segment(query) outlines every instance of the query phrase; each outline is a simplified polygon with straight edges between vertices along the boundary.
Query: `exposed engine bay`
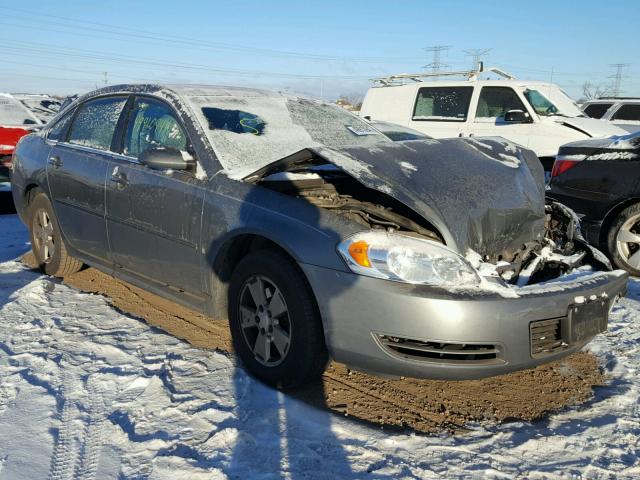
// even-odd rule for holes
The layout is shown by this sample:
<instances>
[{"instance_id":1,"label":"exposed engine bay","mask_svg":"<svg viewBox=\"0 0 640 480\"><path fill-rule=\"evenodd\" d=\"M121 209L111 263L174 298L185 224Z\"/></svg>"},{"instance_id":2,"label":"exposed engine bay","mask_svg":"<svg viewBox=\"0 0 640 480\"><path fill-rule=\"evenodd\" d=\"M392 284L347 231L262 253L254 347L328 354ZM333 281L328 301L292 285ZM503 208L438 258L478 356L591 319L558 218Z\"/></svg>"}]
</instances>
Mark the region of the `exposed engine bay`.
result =
<instances>
[{"instance_id":1,"label":"exposed engine bay","mask_svg":"<svg viewBox=\"0 0 640 480\"><path fill-rule=\"evenodd\" d=\"M307 158L303 161L289 162L285 168L271 169L256 173L249 181L279 192L302 199L320 208L328 210L373 230L383 230L426 239L445 244L444 236L427 220L411 208L388 194L366 186L360 181L340 168L319 158ZM498 253L475 252L472 248L462 253L483 277L497 277L507 284L521 286L535 284L554 279L581 267L590 267L596 270L611 270L608 259L587 244L579 229L579 220L571 210L558 203L552 202L545 205L544 231L535 240L526 242L516 248L511 248Z\"/></svg>"}]
</instances>

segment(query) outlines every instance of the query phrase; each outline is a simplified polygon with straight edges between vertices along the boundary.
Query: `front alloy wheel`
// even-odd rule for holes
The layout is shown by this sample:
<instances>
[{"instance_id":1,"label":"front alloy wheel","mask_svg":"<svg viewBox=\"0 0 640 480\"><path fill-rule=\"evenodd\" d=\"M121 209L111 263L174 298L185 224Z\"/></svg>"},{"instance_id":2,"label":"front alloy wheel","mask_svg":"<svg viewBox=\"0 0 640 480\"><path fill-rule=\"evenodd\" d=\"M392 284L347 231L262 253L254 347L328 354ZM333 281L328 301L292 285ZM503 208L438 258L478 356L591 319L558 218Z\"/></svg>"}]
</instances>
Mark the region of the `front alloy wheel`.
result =
<instances>
[{"instance_id":1,"label":"front alloy wheel","mask_svg":"<svg viewBox=\"0 0 640 480\"><path fill-rule=\"evenodd\" d=\"M328 361L328 357L320 315L315 298L306 278L296 263L282 251L265 249L250 253L239 262L232 274L229 286L229 320L234 349L248 370L255 376L266 383L282 388L295 387L314 380L321 375Z\"/></svg>"},{"instance_id":2,"label":"front alloy wheel","mask_svg":"<svg viewBox=\"0 0 640 480\"><path fill-rule=\"evenodd\" d=\"M287 304L281 292L272 280L263 275L255 275L246 280L239 300L240 322L244 339L259 363L269 367L277 366L285 360L288 352L292 333Z\"/></svg>"}]
</instances>

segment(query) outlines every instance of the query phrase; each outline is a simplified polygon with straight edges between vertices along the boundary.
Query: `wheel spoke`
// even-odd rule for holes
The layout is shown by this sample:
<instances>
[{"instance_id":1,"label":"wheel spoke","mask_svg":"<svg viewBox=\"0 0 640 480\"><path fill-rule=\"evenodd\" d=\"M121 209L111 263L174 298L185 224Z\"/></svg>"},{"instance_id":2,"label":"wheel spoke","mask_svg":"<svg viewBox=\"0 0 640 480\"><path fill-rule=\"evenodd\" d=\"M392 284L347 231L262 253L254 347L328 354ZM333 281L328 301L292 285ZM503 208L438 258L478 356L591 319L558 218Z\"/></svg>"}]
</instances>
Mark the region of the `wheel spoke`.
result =
<instances>
[{"instance_id":1,"label":"wheel spoke","mask_svg":"<svg viewBox=\"0 0 640 480\"><path fill-rule=\"evenodd\" d=\"M240 314L241 318L240 319L242 328L256 327L255 316L255 311L253 311L249 308L241 305L240 310Z\"/></svg>"},{"instance_id":2,"label":"wheel spoke","mask_svg":"<svg viewBox=\"0 0 640 480\"><path fill-rule=\"evenodd\" d=\"M277 317L288 311L287 310L287 307L282 296L279 289L277 289L273 295L270 300L268 308L271 313L271 317Z\"/></svg>"},{"instance_id":3,"label":"wheel spoke","mask_svg":"<svg viewBox=\"0 0 640 480\"><path fill-rule=\"evenodd\" d=\"M41 254L42 260L46 262L50 257L50 252L48 242L43 242L42 247L42 256Z\"/></svg>"},{"instance_id":4,"label":"wheel spoke","mask_svg":"<svg viewBox=\"0 0 640 480\"><path fill-rule=\"evenodd\" d=\"M628 258L627 263L629 263L632 267L637 268L635 269L640 268L640 250L638 250L632 255Z\"/></svg>"},{"instance_id":5,"label":"wheel spoke","mask_svg":"<svg viewBox=\"0 0 640 480\"><path fill-rule=\"evenodd\" d=\"M284 331L281 327L275 326L272 333L273 343L278 351L281 357L284 357L287 352L287 349L289 345L289 337L288 333Z\"/></svg>"},{"instance_id":6,"label":"wheel spoke","mask_svg":"<svg viewBox=\"0 0 640 480\"><path fill-rule=\"evenodd\" d=\"M48 217L45 211L41 209L39 217L39 222L40 226L44 229L48 223Z\"/></svg>"},{"instance_id":7,"label":"wheel spoke","mask_svg":"<svg viewBox=\"0 0 640 480\"><path fill-rule=\"evenodd\" d=\"M48 222L43 228L44 231L47 236L52 236L54 232L53 231L53 226L51 222Z\"/></svg>"},{"instance_id":8,"label":"wheel spoke","mask_svg":"<svg viewBox=\"0 0 640 480\"><path fill-rule=\"evenodd\" d=\"M256 339L256 341L253 349L253 353L257 356L259 356L263 361L268 362L270 359L270 347L271 343L265 334L259 333Z\"/></svg>"},{"instance_id":9,"label":"wheel spoke","mask_svg":"<svg viewBox=\"0 0 640 480\"><path fill-rule=\"evenodd\" d=\"M267 302L265 295L264 286L262 279L256 276L254 281L248 284L249 291L253 301L257 307L263 305L261 306L266 306Z\"/></svg>"},{"instance_id":10,"label":"wheel spoke","mask_svg":"<svg viewBox=\"0 0 640 480\"><path fill-rule=\"evenodd\" d=\"M53 254L55 247L53 240L54 239L48 238L45 244L49 254L49 256L53 255Z\"/></svg>"},{"instance_id":11,"label":"wheel spoke","mask_svg":"<svg viewBox=\"0 0 640 480\"><path fill-rule=\"evenodd\" d=\"M640 235L630 232L632 231L626 230L620 230L618 234L618 241L628 243L640 243Z\"/></svg>"}]
</instances>

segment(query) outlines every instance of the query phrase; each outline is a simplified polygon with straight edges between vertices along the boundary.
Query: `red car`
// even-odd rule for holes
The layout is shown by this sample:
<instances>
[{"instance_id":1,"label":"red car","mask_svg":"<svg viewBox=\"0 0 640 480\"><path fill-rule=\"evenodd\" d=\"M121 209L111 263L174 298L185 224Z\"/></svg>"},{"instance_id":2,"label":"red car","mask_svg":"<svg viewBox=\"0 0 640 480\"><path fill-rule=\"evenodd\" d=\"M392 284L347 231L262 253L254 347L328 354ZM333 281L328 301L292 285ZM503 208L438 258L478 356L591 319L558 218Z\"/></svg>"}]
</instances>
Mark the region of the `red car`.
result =
<instances>
[{"instance_id":1,"label":"red car","mask_svg":"<svg viewBox=\"0 0 640 480\"><path fill-rule=\"evenodd\" d=\"M4 180L2 177L8 177L8 172L11 162L11 156L19 139L33 130L41 126L45 123L37 117L21 102L9 94L0 93L0 182Z\"/></svg>"}]
</instances>

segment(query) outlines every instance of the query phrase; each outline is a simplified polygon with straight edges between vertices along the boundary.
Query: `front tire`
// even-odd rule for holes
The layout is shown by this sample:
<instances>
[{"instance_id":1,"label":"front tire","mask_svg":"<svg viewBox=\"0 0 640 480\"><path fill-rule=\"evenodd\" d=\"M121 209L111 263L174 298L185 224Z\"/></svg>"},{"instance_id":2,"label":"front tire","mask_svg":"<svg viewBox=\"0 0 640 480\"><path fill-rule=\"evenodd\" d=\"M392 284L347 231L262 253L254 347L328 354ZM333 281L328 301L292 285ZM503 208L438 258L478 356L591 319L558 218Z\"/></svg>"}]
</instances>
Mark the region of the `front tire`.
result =
<instances>
[{"instance_id":1,"label":"front tire","mask_svg":"<svg viewBox=\"0 0 640 480\"><path fill-rule=\"evenodd\" d=\"M626 208L620 212L610 227L607 237L607 245L608 251L613 262L616 267L623 269L636 276L640 276L640 204L635 204Z\"/></svg>"},{"instance_id":2,"label":"front tire","mask_svg":"<svg viewBox=\"0 0 640 480\"><path fill-rule=\"evenodd\" d=\"M250 254L240 261L231 278L229 290L229 321L235 351L250 372L262 381L280 388L292 388L314 380L322 374L328 361L328 356L319 312L313 295L305 277L292 260L283 254L273 250L260 250Z\"/></svg>"},{"instance_id":3,"label":"front tire","mask_svg":"<svg viewBox=\"0 0 640 480\"><path fill-rule=\"evenodd\" d=\"M79 271L82 267L83 263L69 255L63 240L59 225L50 201L44 193L40 192L35 195L29 204L27 214L28 223L33 254L39 267L45 274L58 277L63 277Z\"/></svg>"}]
</instances>

